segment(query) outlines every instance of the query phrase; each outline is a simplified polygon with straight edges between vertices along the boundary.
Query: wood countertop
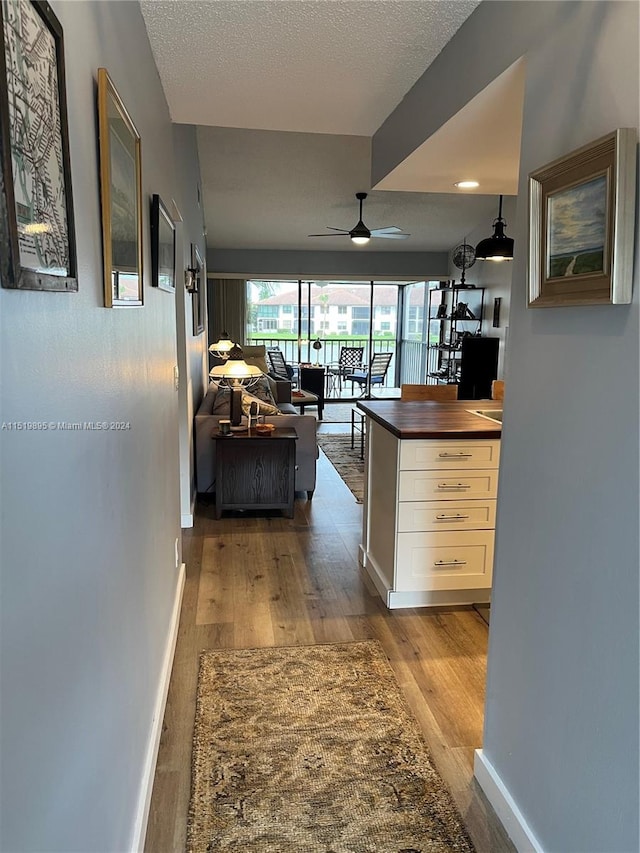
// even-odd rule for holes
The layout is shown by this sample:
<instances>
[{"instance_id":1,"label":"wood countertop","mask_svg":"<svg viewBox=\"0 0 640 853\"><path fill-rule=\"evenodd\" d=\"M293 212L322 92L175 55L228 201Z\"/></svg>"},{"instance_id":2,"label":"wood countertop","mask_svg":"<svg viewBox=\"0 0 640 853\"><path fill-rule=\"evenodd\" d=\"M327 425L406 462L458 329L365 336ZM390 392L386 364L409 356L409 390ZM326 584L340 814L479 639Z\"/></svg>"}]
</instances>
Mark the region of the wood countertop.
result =
<instances>
[{"instance_id":1,"label":"wood countertop","mask_svg":"<svg viewBox=\"0 0 640 853\"><path fill-rule=\"evenodd\" d=\"M356 407L399 439L501 439L501 425L468 411L470 409L502 409L502 401L478 400L437 402L427 401L376 400L358 402Z\"/></svg>"}]
</instances>

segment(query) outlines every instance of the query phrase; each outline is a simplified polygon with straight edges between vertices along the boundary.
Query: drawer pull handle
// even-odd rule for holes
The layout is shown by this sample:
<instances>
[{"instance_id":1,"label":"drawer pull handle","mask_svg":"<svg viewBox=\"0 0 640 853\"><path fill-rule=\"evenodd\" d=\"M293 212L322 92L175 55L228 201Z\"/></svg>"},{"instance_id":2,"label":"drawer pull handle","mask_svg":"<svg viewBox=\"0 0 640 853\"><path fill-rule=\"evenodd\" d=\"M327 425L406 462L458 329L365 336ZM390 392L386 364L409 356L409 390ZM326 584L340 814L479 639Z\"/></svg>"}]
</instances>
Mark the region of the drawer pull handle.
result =
<instances>
[{"instance_id":1,"label":"drawer pull handle","mask_svg":"<svg viewBox=\"0 0 640 853\"><path fill-rule=\"evenodd\" d=\"M449 561L440 560L433 563L435 567L451 566L460 566L468 564L466 560L458 560L454 559Z\"/></svg>"},{"instance_id":2,"label":"drawer pull handle","mask_svg":"<svg viewBox=\"0 0 640 853\"><path fill-rule=\"evenodd\" d=\"M447 515L441 514L436 516L436 520L450 520L457 521L469 519L470 516L461 514Z\"/></svg>"},{"instance_id":3,"label":"drawer pull handle","mask_svg":"<svg viewBox=\"0 0 640 853\"><path fill-rule=\"evenodd\" d=\"M470 458L474 455L471 453L458 452L454 453L442 452L438 454L440 458Z\"/></svg>"},{"instance_id":4,"label":"drawer pull handle","mask_svg":"<svg viewBox=\"0 0 640 853\"><path fill-rule=\"evenodd\" d=\"M461 483L455 484L443 483L438 483L438 489L443 490L449 490L470 489L472 485Z\"/></svg>"}]
</instances>

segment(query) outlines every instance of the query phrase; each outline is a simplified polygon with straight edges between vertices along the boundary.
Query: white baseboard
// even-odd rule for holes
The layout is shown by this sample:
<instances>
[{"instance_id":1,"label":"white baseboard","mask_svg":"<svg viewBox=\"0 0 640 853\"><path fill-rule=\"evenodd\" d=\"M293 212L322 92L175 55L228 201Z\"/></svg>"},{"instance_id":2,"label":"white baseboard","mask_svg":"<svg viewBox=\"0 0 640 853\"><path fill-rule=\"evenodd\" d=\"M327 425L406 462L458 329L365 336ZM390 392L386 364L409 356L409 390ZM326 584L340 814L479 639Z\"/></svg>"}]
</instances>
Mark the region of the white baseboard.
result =
<instances>
[{"instance_id":1,"label":"white baseboard","mask_svg":"<svg viewBox=\"0 0 640 853\"><path fill-rule=\"evenodd\" d=\"M390 590L387 595L386 604L389 609L396 609L435 606L460 606L490 602L490 590L484 589L471 589L469 590L432 590L395 592Z\"/></svg>"},{"instance_id":2,"label":"white baseboard","mask_svg":"<svg viewBox=\"0 0 640 853\"><path fill-rule=\"evenodd\" d=\"M160 676L144 765L130 848L131 853L141 853L144 848L145 839L159 745L177 639L183 593L186 575L186 567L183 562L180 567L171 618L167 635L163 664Z\"/></svg>"},{"instance_id":3,"label":"white baseboard","mask_svg":"<svg viewBox=\"0 0 640 853\"><path fill-rule=\"evenodd\" d=\"M181 529L192 528L194 525L195 499L196 499L195 492L192 492L190 502L190 512L181 514Z\"/></svg>"},{"instance_id":4,"label":"white baseboard","mask_svg":"<svg viewBox=\"0 0 640 853\"><path fill-rule=\"evenodd\" d=\"M474 760L474 776L519 853L544 853L543 848L534 835L511 795L493 766L484 754L483 749L476 749Z\"/></svg>"}]
</instances>

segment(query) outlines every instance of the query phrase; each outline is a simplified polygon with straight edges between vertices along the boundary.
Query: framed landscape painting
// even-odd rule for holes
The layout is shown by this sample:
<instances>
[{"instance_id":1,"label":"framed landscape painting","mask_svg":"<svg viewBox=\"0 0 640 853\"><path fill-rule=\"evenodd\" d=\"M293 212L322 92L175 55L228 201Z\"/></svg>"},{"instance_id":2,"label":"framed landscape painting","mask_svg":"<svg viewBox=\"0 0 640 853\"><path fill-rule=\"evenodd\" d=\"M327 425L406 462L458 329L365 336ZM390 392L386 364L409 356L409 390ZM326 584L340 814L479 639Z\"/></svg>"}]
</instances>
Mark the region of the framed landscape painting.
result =
<instances>
[{"instance_id":1,"label":"framed landscape painting","mask_svg":"<svg viewBox=\"0 0 640 853\"><path fill-rule=\"evenodd\" d=\"M158 194L153 194L151 204L151 250L152 272L152 286L170 292L175 292L175 227L168 210Z\"/></svg>"},{"instance_id":2,"label":"framed landscape painting","mask_svg":"<svg viewBox=\"0 0 640 853\"><path fill-rule=\"evenodd\" d=\"M529 307L604 304L622 304L631 302L633 255L637 132L633 129L620 129L547 165L529 175Z\"/></svg>"},{"instance_id":3,"label":"framed landscape painting","mask_svg":"<svg viewBox=\"0 0 640 853\"><path fill-rule=\"evenodd\" d=\"M3 288L55 291L78 291L66 102L63 35L61 26L48 3L29 0L15 0L0 4L0 184L0 281Z\"/></svg>"},{"instance_id":4,"label":"framed landscape painting","mask_svg":"<svg viewBox=\"0 0 640 853\"><path fill-rule=\"evenodd\" d=\"M105 307L126 306L143 306L143 255L141 157L141 141L140 136L106 69L98 68L98 112L100 167L100 185L102 224Z\"/></svg>"},{"instance_id":5,"label":"framed landscape painting","mask_svg":"<svg viewBox=\"0 0 640 853\"><path fill-rule=\"evenodd\" d=\"M191 246L191 265L194 272L195 286L191 293L192 299L192 310L193 336L198 336L204 332L205 321L206 287L206 276L205 265L197 245L194 242Z\"/></svg>"}]
</instances>

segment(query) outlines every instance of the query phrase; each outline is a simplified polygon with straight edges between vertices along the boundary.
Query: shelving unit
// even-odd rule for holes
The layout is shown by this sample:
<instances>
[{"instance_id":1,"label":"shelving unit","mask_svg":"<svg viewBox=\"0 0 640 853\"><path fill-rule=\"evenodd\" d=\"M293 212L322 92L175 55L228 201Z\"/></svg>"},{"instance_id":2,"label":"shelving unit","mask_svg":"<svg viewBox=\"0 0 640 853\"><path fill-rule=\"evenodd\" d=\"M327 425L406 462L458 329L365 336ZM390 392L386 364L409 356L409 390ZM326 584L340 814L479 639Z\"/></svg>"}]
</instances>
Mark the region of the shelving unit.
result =
<instances>
[{"instance_id":1,"label":"shelving unit","mask_svg":"<svg viewBox=\"0 0 640 853\"><path fill-rule=\"evenodd\" d=\"M428 366L427 384L458 384L460 379L463 339L470 336L474 337L481 334L484 305L484 287L457 286L452 284L429 291L429 328L427 362Z\"/></svg>"}]
</instances>

